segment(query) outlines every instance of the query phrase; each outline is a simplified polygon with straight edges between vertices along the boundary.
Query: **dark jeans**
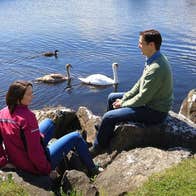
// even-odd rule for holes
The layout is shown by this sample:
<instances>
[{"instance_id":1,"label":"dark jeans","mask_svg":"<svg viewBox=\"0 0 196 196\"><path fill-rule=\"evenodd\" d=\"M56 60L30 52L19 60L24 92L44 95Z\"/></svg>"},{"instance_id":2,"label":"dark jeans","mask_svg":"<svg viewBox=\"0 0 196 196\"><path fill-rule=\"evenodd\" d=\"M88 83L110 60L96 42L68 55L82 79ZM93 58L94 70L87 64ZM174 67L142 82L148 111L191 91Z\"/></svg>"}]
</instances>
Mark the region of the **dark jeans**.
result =
<instances>
[{"instance_id":1,"label":"dark jeans","mask_svg":"<svg viewBox=\"0 0 196 196\"><path fill-rule=\"evenodd\" d=\"M112 103L118 98L122 98L124 93L120 92L121 93L113 93L109 94L108 99L108 109L109 111L104 114L101 124L98 130L97 136L94 143L94 146L100 145L101 147L105 148L108 146L111 139L113 137L115 125L120 123L123 122L129 122L127 121L136 122L140 122L148 125L153 124L155 124L163 122L167 116L167 113L156 111L150 108L145 106L137 107L126 107L115 109L112 107Z\"/></svg>"}]
</instances>

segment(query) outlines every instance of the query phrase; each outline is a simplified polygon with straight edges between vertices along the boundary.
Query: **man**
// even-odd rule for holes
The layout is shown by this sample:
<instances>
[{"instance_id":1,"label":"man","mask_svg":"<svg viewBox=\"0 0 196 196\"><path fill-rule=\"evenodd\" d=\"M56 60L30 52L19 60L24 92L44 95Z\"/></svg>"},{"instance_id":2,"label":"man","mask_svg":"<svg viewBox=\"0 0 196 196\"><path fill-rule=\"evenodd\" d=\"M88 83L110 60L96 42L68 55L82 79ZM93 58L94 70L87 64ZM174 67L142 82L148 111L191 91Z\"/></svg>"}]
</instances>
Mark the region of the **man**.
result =
<instances>
[{"instance_id":1,"label":"man","mask_svg":"<svg viewBox=\"0 0 196 196\"><path fill-rule=\"evenodd\" d=\"M173 97L173 84L172 75L169 63L167 59L160 51L160 47L162 42L162 38L160 33L156 30L147 30L140 33L138 46L143 54L147 57L144 70L142 75L135 85L132 88L132 89L124 93L111 93L108 97L108 112L105 113L102 119L94 144L93 148L91 149L91 153L93 157L100 153L101 151L109 145L110 140L113 136L115 125L122 122L132 121L133 122L140 122L146 124L155 124L163 122L166 119L168 112L171 108Z\"/></svg>"}]
</instances>

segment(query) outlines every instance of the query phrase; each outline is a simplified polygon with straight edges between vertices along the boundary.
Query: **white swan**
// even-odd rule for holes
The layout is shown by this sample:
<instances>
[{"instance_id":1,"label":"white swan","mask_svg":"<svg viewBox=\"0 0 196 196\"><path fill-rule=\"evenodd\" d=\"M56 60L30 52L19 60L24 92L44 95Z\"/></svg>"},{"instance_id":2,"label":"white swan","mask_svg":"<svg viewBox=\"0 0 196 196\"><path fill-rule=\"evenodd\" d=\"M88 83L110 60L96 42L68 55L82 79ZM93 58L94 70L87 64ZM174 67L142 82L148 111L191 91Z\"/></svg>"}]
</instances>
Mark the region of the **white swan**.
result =
<instances>
[{"instance_id":1,"label":"white swan","mask_svg":"<svg viewBox=\"0 0 196 196\"><path fill-rule=\"evenodd\" d=\"M113 63L112 65L113 73L113 77L114 79L108 77L102 74L93 74L85 78L83 78L79 77L78 79L82 82L86 84L92 85L103 86L115 84L118 84L118 78L117 71L118 65L117 63Z\"/></svg>"},{"instance_id":2,"label":"white swan","mask_svg":"<svg viewBox=\"0 0 196 196\"><path fill-rule=\"evenodd\" d=\"M36 79L36 81L47 83L57 83L62 82L66 80L70 80L71 78L70 71L70 67L72 67L71 64L66 64L65 69L66 67L67 75L68 76L56 73L49 74L42 77Z\"/></svg>"}]
</instances>

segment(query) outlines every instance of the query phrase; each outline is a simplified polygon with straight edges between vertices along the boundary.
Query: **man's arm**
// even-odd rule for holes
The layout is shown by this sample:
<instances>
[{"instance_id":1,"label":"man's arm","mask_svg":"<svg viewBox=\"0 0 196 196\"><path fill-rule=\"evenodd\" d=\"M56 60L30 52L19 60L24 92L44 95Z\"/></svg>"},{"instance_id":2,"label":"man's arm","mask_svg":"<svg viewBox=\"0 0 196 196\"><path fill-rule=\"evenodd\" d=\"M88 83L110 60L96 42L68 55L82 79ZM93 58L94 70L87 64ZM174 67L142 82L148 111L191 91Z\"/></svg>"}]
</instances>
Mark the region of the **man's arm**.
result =
<instances>
[{"instance_id":1,"label":"man's arm","mask_svg":"<svg viewBox=\"0 0 196 196\"><path fill-rule=\"evenodd\" d=\"M143 106L150 102L156 94L157 90L159 90L161 83L161 78L159 73L159 69L155 68L151 69L145 75L143 79L141 79L140 87L139 91L135 96L130 99L123 99L121 105L121 107L136 107Z\"/></svg>"},{"instance_id":2,"label":"man's arm","mask_svg":"<svg viewBox=\"0 0 196 196\"><path fill-rule=\"evenodd\" d=\"M131 89L131 90L128 91L124 94L122 99L120 100L124 101L128 100L135 96L135 95L139 93L140 82L140 78Z\"/></svg>"}]
</instances>

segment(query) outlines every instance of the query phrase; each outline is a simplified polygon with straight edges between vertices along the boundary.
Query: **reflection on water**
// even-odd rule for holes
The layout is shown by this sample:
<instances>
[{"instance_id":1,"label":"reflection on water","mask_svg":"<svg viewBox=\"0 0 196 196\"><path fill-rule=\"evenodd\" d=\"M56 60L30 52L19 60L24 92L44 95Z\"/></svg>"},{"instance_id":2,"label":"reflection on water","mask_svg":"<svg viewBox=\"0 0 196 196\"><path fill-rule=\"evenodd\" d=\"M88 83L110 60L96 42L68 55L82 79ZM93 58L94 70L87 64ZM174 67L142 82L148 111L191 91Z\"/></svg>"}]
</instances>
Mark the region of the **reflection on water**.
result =
<instances>
[{"instance_id":1,"label":"reflection on water","mask_svg":"<svg viewBox=\"0 0 196 196\"><path fill-rule=\"evenodd\" d=\"M31 80L34 84L34 90L35 98L31 108L41 108L46 105L62 105L76 109L80 105L84 105L90 108L95 113L102 114L106 109L106 100L109 93L111 92L128 90L135 83L142 72L144 62L145 58L140 53L137 47L139 31L147 29L155 28L161 31L163 38L162 52L166 54L171 63L174 74L174 81L175 95L174 110L178 112L180 104L190 89L195 88L196 70L196 65L195 61L196 53L196 2L192 0L169 1L143 0L136 1L132 0L116 1L91 1L87 0L79 1L66 1L50 0L46 1L26 0L2 0L0 3L0 62L1 68L0 75L1 79L0 88L0 105L2 108L5 104L5 94L10 83L17 79ZM89 86L81 84L77 77L83 77L95 73L105 74L111 77L111 64L116 61L119 65L119 78L120 82L117 89L112 86L105 88L93 88ZM35 83L34 80L43 75L51 73L65 73L65 65L70 62L73 66L72 73L72 80L54 85ZM44 57L42 53L48 51L54 51L55 49L59 50L58 58L50 57Z\"/></svg>"}]
</instances>

